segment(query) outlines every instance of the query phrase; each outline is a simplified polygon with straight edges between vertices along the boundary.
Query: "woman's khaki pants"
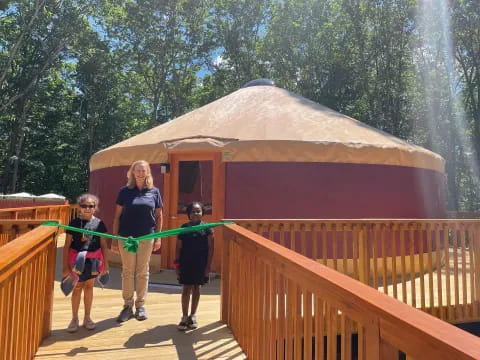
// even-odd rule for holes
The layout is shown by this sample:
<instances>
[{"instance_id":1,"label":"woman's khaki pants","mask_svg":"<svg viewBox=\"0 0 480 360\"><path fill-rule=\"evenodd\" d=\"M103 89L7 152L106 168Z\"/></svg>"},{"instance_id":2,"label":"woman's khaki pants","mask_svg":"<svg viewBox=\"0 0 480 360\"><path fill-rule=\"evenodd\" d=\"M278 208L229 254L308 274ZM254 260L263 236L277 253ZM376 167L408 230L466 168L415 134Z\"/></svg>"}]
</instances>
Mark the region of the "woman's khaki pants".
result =
<instances>
[{"instance_id":1,"label":"woman's khaki pants","mask_svg":"<svg viewBox=\"0 0 480 360\"><path fill-rule=\"evenodd\" d=\"M122 263L122 295L124 300L124 304L133 308L134 302L136 309L144 305L148 290L149 270L149 263L153 247L153 239L149 241L139 241L138 253L132 253L125 250L120 241L119 246ZM134 293L136 289L136 298L134 301Z\"/></svg>"}]
</instances>

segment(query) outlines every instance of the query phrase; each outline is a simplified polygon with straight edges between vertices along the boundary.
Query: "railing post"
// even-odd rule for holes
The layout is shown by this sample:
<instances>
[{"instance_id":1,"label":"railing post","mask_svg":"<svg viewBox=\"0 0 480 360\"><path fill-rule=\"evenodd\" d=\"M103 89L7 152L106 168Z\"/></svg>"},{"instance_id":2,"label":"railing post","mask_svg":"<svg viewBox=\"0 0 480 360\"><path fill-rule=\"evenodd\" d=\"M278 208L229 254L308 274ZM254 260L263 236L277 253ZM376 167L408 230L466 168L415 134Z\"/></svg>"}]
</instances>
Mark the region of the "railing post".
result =
<instances>
[{"instance_id":1,"label":"railing post","mask_svg":"<svg viewBox=\"0 0 480 360\"><path fill-rule=\"evenodd\" d=\"M42 331L42 339L44 339L50 335L51 327L52 323L53 305L53 294L55 277L56 257L56 238L55 234L51 235L53 238L48 246L47 261L47 273L45 282L45 296L44 311Z\"/></svg>"},{"instance_id":2,"label":"railing post","mask_svg":"<svg viewBox=\"0 0 480 360\"><path fill-rule=\"evenodd\" d=\"M378 323L378 319L370 324L366 324L365 329L365 360L383 360L382 353L382 348L380 338L380 331ZM388 357L386 360L390 360Z\"/></svg>"},{"instance_id":3,"label":"railing post","mask_svg":"<svg viewBox=\"0 0 480 360\"><path fill-rule=\"evenodd\" d=\"M367 239L366 232L367 230L364 225L361 225L358 233L359 251L359 280L363 283L369 285L369 263L368 252Z\"/></svg>"},{"instance_id":4,"label":"railing post","mask_svg":"<svg viewBox=\"0 0 480 360\"><path fill-rule=\"evenodd\" d=\"M480 300L480 226L476 225L473 233L475 238L472 238L474 259L472 259L474 264L474 274L469 274L474 276L475 295L475 300L477 303L473 305L477 307Z\"/></svg>"},{"instance_id":5,"label":"railing post","mask_svg":"<svg viewBox=\"0 0 480 360\"><path fill-rule=\"evenodd\" d=\"M384 341L380 338L380 359L385 360L398 360L399 356L399 350L394 347L390 344Z\"/></svg>"},{"instance_id":6,"label":"railing post","mask_svg":"<svg viewBox=\"0 0 480 360\"><path fill-rule=\"evenodd\" d=\"M227 324L229 323L229 306L230 286L229 282L230 276L230 241L231 231L225 228L226 229L222 229L222 247L221 270L221 321Z\"/></svg>"}]
</instances>

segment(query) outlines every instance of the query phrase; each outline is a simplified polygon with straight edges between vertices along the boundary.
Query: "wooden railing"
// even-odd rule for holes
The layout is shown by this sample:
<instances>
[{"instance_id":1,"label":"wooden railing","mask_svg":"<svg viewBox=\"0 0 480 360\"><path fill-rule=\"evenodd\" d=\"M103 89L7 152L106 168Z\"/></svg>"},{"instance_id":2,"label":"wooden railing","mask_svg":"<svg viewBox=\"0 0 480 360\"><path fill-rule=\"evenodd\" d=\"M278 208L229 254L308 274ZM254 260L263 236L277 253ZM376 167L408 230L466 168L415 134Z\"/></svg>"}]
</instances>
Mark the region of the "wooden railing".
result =
<instances>
[{"instance_id":1,"label":"wooden railing","mask_svg":"<svg viewBox=\"0 0 480 360\"><path fill-rule=\"evenodd\" d=\"M53 290L55 271L56 244L55 237L56 228L41 226L29 232L4 245L0 249L0 360L23 359L32 359L42 340L50 335L53 298Z\"/></svg>"},{"instance_id":2,"label":"wooden railing","mask_svg":"<svg viewBox=\"0 0 480 360\"><path fill-rule=\"evenodd\" d=\"M222 321L226 322L249 359L336 359L340 355L341 359L398 360L400 351L406 354L408 359L480 359L480 339L449 324L400 302L355 280L236 225L227 225L223 231L222 262Z\"/></svg>"},{"instance_id":3,"label":"wooden railing","mask_svg":"<svg viewBox=\"0 0 480 360\"><path fill-rule=\"evenodd\" d=\"M22 234L36 227L46 220L57 220L64 224L68 224L72 216L76 216L77 208L76 206L64 205L53 205L49 206L29 207L16 208L0 209L0 247ZM58 231L63 233L63 228Z\"/></svg>"},{"instance_id":4,"label":"wooden railing","mask_svg":"<svg viewBox=\"0 0 480 360\"><path fill-rule=\"evenodd\" d=\"M2 246L23 234L27 233L40 225L45 220L0 220L0 246Z\"/></svg>"},{"instance_id":5,"label":"wooden railing","mask_svg":"<svg viewBox=\"0 0 480 360\"><path fill-rule=\"evenodd\" d=\"M79 206L76 204L72 204L74 205L70 205L69 213L69 217L68 219L69 221L79 216ZM67 223L68 225L68 222Z\"/></svg>"},{"instance_id":6,"label":"wooden railing","mask_svg":"<svg viewBox=\"0 0 480 360\"><path fill-rule=\"evenodd\" d=\"M425 311L439 318L453 323L465 321L478 321L480 317L479 301L480 297L480 220L383 220L233 220L239 225L284 246L373 287L396 299Z\"/></svg>"},{"instance_id":7,"label":"wooden railing","mask_svg":"<svg viewBox=\"0 0 480 360\"><path fill-rule=\"evenodd\" d=\"M59 220L64 224L69 222L71 214L71 205L51 205L49 206L25 207L0 209L0 220L25 220L48 219L54 219Z\"/></svg>"}]
</instances>

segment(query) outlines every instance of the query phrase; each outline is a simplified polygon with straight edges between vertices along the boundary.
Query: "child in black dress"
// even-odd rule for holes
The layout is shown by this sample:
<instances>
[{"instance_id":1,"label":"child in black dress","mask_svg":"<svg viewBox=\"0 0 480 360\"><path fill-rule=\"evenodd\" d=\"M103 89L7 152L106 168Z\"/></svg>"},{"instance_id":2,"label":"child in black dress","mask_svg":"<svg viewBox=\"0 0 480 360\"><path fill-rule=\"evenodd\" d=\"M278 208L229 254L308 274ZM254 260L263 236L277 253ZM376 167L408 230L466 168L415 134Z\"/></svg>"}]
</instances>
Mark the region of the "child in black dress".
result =
<instances>
[{"instance_id":1,"label":"child in black dress","mask_svg":"<svg viewBox=\"0 0 480 360\"><path fill-rule=\"evenodd\" d=\"M72 319L67 329L68 332L74 332L78 330L79 324L78 311L80 305L82 290L84 294L84 320L83 325L86 329L92 330L96 327L90 316L93 299L93 290L95 278L99 275L104 275L108 273L107 244L105 238L94 235L85 235L79 232L67 230L65 244L63 250L63 257L62 278L69 276L78 279L72 293ZM108 232L103 221L93 216L99 202L98 198L91 194L83 194L77 200L80 210L79 216L70 222L69 226L90 230L103 233Z\"/></svg>"},{"instance_id":2,"label":"child in black dress","mask_svg":"<svg viewBox=\"0 0 480 360\"><path fill-rule=\"evenodd\" d=\"M208 228L203 230L179 235L176 248L176 258L177 274L179 279L179 283L183 285L181 301L182 305L182 319L178 325L178 329L183 331L189 329L194 329L198 327L196 313L200 297L200 287L207 282L214 250L213 233L212 229ZM187 227L201 224L202 216L204 212L203 205L198 202L193 202L187 206L187 214L190 221L181 227ZM190 315L188 315L190 296L192 298Z\"/></svg>"}]
</instances>

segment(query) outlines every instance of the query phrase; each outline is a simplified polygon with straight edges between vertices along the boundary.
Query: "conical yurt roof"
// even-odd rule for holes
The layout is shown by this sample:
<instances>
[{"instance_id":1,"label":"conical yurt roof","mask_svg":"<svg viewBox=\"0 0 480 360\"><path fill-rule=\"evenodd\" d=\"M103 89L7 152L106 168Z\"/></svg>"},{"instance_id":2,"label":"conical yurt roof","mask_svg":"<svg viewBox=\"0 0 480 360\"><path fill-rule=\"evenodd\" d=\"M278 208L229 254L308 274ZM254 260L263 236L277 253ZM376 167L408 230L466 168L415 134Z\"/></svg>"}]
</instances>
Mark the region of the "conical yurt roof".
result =
<instances>
[{"instance_id":1,"label":"conical yurt roof","mask_svg":"<svg viewBox=\"0 0 480 360\"><path fill-rule=\"evenodd\" d=\"M143 159L153 163L168 162L168 151L222 151L224 161L269 161L359 163L405 166L429 169L444 172L444 160L439 155L420 147L408 143L391 135L286 90L273 86L254 86L240 89L228 95L166 123L158 126L107 148L94 154L90 161L91 171L114 166L130 165L134 160Z\"/></svg>"}]
</instances>

